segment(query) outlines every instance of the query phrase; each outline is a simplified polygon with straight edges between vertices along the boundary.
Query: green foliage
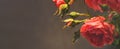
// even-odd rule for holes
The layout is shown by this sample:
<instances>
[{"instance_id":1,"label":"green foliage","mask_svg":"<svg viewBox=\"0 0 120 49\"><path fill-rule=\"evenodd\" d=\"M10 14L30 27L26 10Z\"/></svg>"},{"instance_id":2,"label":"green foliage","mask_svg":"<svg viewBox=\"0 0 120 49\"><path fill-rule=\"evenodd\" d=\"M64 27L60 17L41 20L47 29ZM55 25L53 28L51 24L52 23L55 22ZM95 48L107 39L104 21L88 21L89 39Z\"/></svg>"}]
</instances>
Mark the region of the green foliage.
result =
<instances>
[{"instance_id":1,"label":"green foliage","mask_svg":"<svg viewBox=\"0 0 120 49\"><path fill-rule=\"evenodd\" d=\"M119 23L120 19L120 15L118 14L117 14L113 16L111 24L112 22L115 26L117 32L119 32L120 28L120 21Z\"/></svg>"},{"instance_id":2,"label":"green foliage","mask_svg":"<svg viewBox=\"0 0 120 49\"><path fill-rule=\"evenodd\" d=\"M66 0L64 1L68 4L70 1L71 0Z\"/></svg>"},{"instance_id":3,"label":"green foliage","mask_svg":"<svg viewBox=\"0 0 120 49\"><path fill-rule=\"evenodd\" d=\"M106 4L102 4L104 5L101 5L102 10L104 11L108 11L109 9L109 8Z\"/></svg>"},{"instance_id":4,"label":"green foliage","mask_svg":"<svg viewBox=\"0 0 120 49\"><path fill-rule=\"evenodd\" d=\"M120 39L115 39L112 45L119 45L120 43Z\"/></svg>"},{"instance_id":5,"label":"green foliage","mask_svg":"<svg viewBox=\"0 0 120 49\"><path fill-rule=\"evenodd\" d=\"M116 15L114 15L112 19L112 23L115 25L115 29L117 30L114 30L118 33L118 37L116 38L115 36L114 40L115 39L112 45L116 45L114 46L119 45L120 47L120 36L119 38L120 34L120 15L116 13Z\"/></svg>"},{"instance_id":6,"label":"green foliage","mask_svg":"<svg viewBox=\"0 0 120 49\"><path fill-rule=\"evenodd\" d=\"M74 33L72 41L73 45L80 37L80 30L79 30L75 32Z\"/></svg>"}]
</instances>

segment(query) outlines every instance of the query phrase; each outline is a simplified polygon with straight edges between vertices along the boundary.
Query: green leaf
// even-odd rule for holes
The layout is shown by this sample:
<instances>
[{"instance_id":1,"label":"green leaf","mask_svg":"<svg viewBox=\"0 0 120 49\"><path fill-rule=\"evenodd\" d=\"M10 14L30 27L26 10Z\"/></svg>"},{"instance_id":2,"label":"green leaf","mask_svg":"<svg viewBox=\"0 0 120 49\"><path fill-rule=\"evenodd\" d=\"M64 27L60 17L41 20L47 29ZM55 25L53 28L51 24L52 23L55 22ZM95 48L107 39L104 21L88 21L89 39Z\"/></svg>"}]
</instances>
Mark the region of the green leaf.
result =
<instances>
[{"instance_id":1,"label":"green leaf","mask_svg":"<svg viewBox=\"0 0 120 49\"><path fill-rule=\"evenodd\" d=\"M80 37L80 30L79 30L75 32L74 33L72 41L73 45Z\"/></svg>"},{"instance_id":2,"label":"green leaf","mask_svg":"<svg viewBox=\"0 0 120 49\"><path fill-rule=\"evenodd\" d=\"M117 34L120 34L120 21L119 23L120 19L120 15L118 14L117 14L113 16L112 21L111 23L115 25L115 31L119 33Z\"/></svg>"},{"instance_id":3,"label":"green leaf","mask_svg":"<svg viewBox=\"0 0 120 49\"><path fill-rule=\"evenodd\" d=\"M69 3L71 1L69 0L65 0L66 3Z\"/></svg>"},{"instance_id":4,"label":"green leaf","mask_svg":"<svg viewBox=\"0 0 120 49\"><path fill-rule=\"evenodd\" d=\"M112 45L119 45L120 43L120 39L115 39Z\"/></svg>"},{"instance_id":5,"label":"green leaf","mask_svg":"<svg viewBox=\"0 0 120 49\"><path fill-rule=\"evenodd\" d=\"M102 10L104 11L108 11L109 9L109 8L106 4L102 4L104 5L101 5Z\"/></svg>"}]
</instances>

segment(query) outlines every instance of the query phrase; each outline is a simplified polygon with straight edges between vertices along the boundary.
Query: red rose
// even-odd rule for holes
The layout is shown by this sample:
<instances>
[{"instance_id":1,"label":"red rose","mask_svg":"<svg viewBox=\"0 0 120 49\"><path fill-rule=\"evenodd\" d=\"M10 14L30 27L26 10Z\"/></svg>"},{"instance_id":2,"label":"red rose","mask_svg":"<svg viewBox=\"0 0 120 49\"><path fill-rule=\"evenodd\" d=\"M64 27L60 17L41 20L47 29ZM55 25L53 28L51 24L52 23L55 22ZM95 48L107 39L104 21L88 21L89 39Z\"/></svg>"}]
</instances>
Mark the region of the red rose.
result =
<instances>
[{"instance_id":1,"label":"red rose","mask_svg":"<svg viewBox=\"0 0 120 49\"><path fill-rule=\"evenodd\" d=\"M96 11L98 11L103 12L101 7L99 6L103 4L104 4L108 5L111 9L120 13L120 0L85 0L85 2L88 6L89 7L95 10Z\"/></svg>"},{"instance_id":2,"label":"red rose","mask_svg":"<svg viewBox=\"0 0 120 49\"><path fill-rule=\"evenodd\" d=\"M119 13L120 13L120 0L108 0L107 3L108 6L113 10Z\"/></svg>"},{"instance_id":3,"label":"red rose","mask_svg":"<svg viewBox=\"0 0 120 49\"><path fill-rule=\"evenodd\" d=\"M58 9L61 4L65 4L65 1L63 0L53 0L53 1L56 5L58 7Z\"/></svg>"},{"instance_id":4,"label":"red rose","mask_svg":"<svg viewBox=\"0 0 120 49\"><path fill-rule=\"evenodd\" d=\"M85 0L85 2L88 6L89 7L95 10L96 11L98 11L103 12L100 6L101 3L103 3L98 0Z\"/></svg>"},{"instance_id":5,"label":"red rose","mask_svg":"<svg viewBox=\"0 0 120 49\"><path fill-rule=\"evenodd\" d=\"M89 7L95 10L96 11L98 11L103 12L101 7L99 6L105 4L109 6L111 9L119 13L120 13L120 0L85 0L85 2L88 6Z\"/></svg>"},{"instance_id":6,"label":"red rose","mask_svg":"<svg viewBox=\"0 0 120 49\"><path fill-rule=\"evenodd\" d=\"M96 16L98 17L94 17L89 20L86 21L85 24L83 24L80 30L82 36L88 40L93 46L98 47L103 47L103 46L108 44L112 44L114 39L113 37L114 25L110 24L106 22L104 22L105 18L101 16Z\"/></svg>"}]
</instances>

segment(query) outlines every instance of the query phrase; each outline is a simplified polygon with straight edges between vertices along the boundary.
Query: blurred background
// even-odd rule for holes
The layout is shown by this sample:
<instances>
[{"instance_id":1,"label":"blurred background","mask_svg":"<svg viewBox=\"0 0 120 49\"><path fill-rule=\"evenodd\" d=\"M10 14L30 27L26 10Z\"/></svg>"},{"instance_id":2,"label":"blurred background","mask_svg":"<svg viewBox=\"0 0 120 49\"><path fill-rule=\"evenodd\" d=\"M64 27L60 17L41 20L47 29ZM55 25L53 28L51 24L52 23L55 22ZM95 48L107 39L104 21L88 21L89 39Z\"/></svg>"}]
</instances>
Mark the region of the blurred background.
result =
<instances>
[{"instance_id":1,"label":"blurred background","mask_svg":"<svg viewBox=\"0 0 120 49\"><path fill-rule=\"evenodd\" d=\"M0 0L0 49L115 49L115 47L106 46L102 48L95 48L90 45L86 40L81 37L73 46L72 44L72 40L73 32L77 30L79 27L74 28L73 30L67 29L63 30L62 28L64 24L62 23L60 18L56 16L53 16L54 11L55 13L56 8L55 4L51 1L53 0ZM74 4L72 6L71 10L82 12L86 12L86 8L83 3L84 3L83 0L76 0Z\"/></svg>"}]
</instances>

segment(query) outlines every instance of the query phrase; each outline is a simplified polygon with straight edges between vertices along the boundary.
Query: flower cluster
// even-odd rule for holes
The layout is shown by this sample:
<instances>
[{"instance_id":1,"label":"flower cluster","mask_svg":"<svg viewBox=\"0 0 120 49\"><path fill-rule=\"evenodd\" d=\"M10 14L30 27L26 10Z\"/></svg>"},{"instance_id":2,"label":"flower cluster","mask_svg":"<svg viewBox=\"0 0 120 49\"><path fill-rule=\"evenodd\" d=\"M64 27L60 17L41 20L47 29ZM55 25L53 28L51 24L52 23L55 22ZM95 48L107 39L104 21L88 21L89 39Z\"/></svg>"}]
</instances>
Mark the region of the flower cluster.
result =
<instances>
[{"instance_id":1,"label":"flower cluster","mask_svg":"<svg viewBox=\"0 0 120 49\"><path fill-rule=\"evenodd\" d=\"M99 6L107 5L108 6L113 10L118 12L119 14L120 12L120 0L85 0L86 4L91 8L97 11L103 12L101 7Z\"/></svg>"},{"instance_id":2,"label":"flower cluster","mask_svg":"<svg viewBox=\"0 0 120 49\"><path fill-rule=\"evenodd\" d=\"M69 18L67 17L67 19L63 20L63 21L65 24L64 28L69 27L73 28L74 27L75 27L80 24L83 24L79 26L81 26L79 30L78 28L78 31L74 33L73 40L72 40L74 44L77 40L78 40L80 36L81 36L86 39L89 43L95 47L97 47L101 48L106 45L118 45L116 46L120 45L120 28L119 24L120 26L119 20L120 22L120 0L84 0L85 4L90 8L96 11L101 11L99 12L104 13L106 14L95 16L91 16L91 14L85 13L76 12L74 11L70 12L69 9L71 4L73 4L74 0L53 0L53 1L57 7L58 9L55 14L55 15L62 16L61 18L63 19L64 17L69 16ZM84 19L75 19L79 17L81 17ZM108 8L103 8L106 7ZM106 11L108 12L105 12Z\"/></svg>"}]
</instances>

